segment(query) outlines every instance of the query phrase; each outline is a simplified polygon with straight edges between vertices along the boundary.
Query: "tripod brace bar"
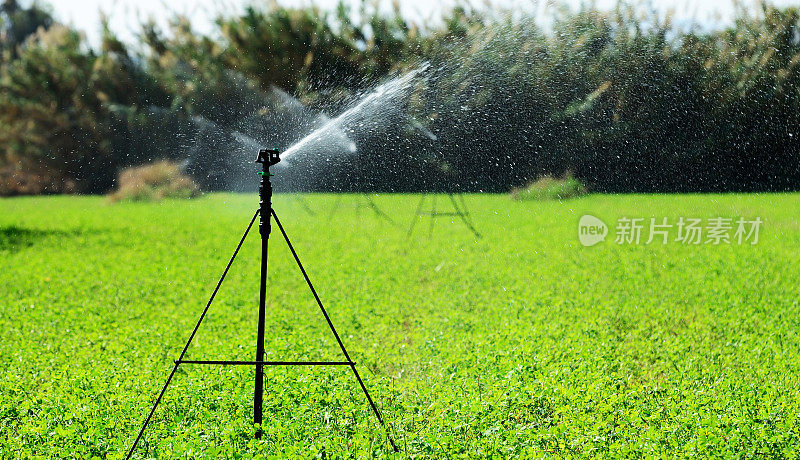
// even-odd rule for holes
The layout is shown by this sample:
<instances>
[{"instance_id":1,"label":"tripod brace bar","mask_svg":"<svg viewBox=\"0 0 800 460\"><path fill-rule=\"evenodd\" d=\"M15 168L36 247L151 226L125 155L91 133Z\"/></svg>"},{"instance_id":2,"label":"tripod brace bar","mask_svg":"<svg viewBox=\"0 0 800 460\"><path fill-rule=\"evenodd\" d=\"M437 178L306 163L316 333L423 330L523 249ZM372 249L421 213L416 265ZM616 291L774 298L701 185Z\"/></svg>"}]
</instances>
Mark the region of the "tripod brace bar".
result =
<instances>
[{"instance_id":1,"label":"tripod brace bar","mask_svg":"<svg viewBox=\"0 0 800 460\"><path fill-rule=\"evenodd\" d=\"M293 366L298 365L313 366L336 365L354 365L356 364L348 361L246 361L224 360L182 360L175 363L182 364L217 365L252 365L275 366Z\"/></svg>"}]
</instances>

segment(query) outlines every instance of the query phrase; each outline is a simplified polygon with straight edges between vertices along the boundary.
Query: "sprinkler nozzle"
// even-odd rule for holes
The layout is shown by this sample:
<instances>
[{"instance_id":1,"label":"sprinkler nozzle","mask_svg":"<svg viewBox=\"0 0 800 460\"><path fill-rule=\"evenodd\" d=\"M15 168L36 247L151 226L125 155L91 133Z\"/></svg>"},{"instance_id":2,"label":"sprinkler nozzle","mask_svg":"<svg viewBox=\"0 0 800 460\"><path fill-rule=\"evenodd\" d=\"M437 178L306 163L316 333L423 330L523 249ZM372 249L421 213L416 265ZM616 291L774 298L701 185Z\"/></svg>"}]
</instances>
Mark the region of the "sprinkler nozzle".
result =
<instances>
[{"instance_id":1,"label":"sprinkler nozzle","mask_svg":"<svg viewBox=\"0 0 800 460\"><path fill-rule=\"evenodd\" d=\"M280 162L279 149L262 149L258 151L258 156L255 162L265 164L269 167L274 165Z\"/></svg>"}]
</instances>

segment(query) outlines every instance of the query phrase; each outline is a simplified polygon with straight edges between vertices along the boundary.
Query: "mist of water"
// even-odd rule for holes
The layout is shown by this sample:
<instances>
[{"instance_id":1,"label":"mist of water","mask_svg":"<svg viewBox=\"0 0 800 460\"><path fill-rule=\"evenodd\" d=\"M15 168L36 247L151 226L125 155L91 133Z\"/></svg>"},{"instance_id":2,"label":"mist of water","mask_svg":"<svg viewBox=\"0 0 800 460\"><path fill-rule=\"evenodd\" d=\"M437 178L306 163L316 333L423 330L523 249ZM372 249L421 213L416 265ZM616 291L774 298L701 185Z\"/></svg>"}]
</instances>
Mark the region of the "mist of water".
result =
<instances>
[{"instance_id":1,"label":"mist of water","mask_svg":"<svg viewBox=\"0 0 800 460\"><path fill-rule=\"evenodd\" d=\"M426 64L393 79L379 86L365 95L354 105L336 117L329 120L323 125L290 147L281 154L281 159L285 160L298 155L324 155L356 153L357 149L356 143L352 141L346 144L346 149L342 150L335 147L342 145L341 138L342 134L348 140L363 129L373 129L384 123L401 110L403 100L408 94L413 85L429 66Z\"/></svg>"},{"instance_id":2,"label":"mist of water","mask_svg":"<svg viewBox=\"0 0 800 460\"><path fill-rule=\"evenodd\" d=\"M264 91L246 83L238 72L230 76L236 95L236 100L215 102L204 109L211 117L196 115L185 117L180 110L153 106L147 109L147 121L128 143L150 154L151 158L171 158L178 161L209 190L252 191L256 186L253 161L259 148L276 148L282 151L279 166L283 170L276 178L276 188L286 190L315 189L321 181L331 188L327 172L331 168L359 168L376 172L391 169L395 159L412 154L401 147L403 138L409 134L435 142L438 137L425 125L429 120L415 117L409 110L409 99L429 79L438 78L439 71L432 71L426 62L360 94L338 115L330 117L323 112L306 106L301 101L277 87ZM386 151L387 157L374 159L369 152Z\"/></svg>"}]
</instances>

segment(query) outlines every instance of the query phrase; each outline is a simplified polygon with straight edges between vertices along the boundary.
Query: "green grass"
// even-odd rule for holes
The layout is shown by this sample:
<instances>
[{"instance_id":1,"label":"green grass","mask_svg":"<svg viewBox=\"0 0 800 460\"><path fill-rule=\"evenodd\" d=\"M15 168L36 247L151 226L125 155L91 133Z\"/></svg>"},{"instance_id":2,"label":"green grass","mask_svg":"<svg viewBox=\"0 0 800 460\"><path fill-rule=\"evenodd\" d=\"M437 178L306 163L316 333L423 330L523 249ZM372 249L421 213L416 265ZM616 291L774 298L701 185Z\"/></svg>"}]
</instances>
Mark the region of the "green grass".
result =
<instances>
[{"instance_id":1,"label":"green grass","mask_svg":"<svg viewBox=\"0 0 800 460\"><path fill-rule=\"evenodd\" d=\"M484 239L475 241L468 229L440 218L430 237L424 221L410 238L346 196L330 220L336 196L308 195L313 217L291 196L276 196L274 204L369 389L394 429L403 458L616 457L798 457L800 438L800 341L798 193L773 195L589 196L565 202L515 202L507 196L468 196L467 201ZM129 446L254 210L255 196L218 194L190 201L109 204L100 196L0 199L0 458L120 458ZM252 424L252 368L186 367L179 371L136 453L143 457L172 458L362 458L391 456L382 434L348 369L267 369L264 438L255 441ZM268 359L339 359L338 349L277 232L271 241L267 341ZM765 221L758 245L616 245L612 239L588 249L578 243L576 222L586 212L611 224L621 217L761 217ZM188 359L252 359L254 353L259 251L257 233L249 238L188 354ZM418 198L381 195L376 202L402 224L409 223Z\"/></svg>"}]
</instances>

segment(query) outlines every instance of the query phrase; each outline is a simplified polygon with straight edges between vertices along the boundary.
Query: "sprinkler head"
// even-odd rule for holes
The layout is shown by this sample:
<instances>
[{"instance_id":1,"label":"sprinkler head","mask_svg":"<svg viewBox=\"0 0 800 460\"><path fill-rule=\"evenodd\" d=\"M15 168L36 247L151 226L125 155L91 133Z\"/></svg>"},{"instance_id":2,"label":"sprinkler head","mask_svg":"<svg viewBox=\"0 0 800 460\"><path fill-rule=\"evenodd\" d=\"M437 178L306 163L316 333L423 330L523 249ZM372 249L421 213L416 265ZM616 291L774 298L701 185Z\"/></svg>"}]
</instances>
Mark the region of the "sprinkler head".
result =
<instances>
[{"instance_id":1,"label":"sprinkler head","mask_svg":"<svg viewBox=\"0 0 800 460\"><path fill-rule=\"evenodd\" d=\"M272 166L280 162L279 149L262 149L258 151L258 156L255 162L264 164L268 167Z\"/></svg>"}]
</instances>

